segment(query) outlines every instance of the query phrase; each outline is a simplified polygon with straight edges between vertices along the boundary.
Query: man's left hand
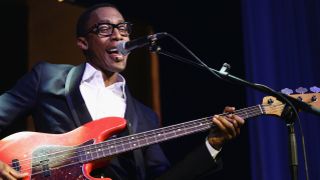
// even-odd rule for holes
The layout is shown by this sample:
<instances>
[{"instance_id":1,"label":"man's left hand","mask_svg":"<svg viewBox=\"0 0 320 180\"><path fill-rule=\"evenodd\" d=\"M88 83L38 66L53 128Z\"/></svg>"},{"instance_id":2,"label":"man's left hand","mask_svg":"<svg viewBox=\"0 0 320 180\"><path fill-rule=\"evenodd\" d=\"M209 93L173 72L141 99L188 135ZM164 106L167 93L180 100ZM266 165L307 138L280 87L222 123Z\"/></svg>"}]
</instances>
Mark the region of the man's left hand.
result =
<instances>
[{"instance_id":1,"label":"man's left hand","mask_svg":"<svg viewBox=\"0 0 320 180\"><path fill-rule=\"evenodd\" d=\"M215 115L212 120L213 124L218 128L213 128L210 132L208 138L208 140L211 146L216 149L219 150L226 141L233 139L239 135L240 133L240 127L245 123L244 119L232 113L234 113L236 108L227 106L224 110L224 113L230 113L229 115L223 116L219 115Z\"/></svg>"}]
</instances>

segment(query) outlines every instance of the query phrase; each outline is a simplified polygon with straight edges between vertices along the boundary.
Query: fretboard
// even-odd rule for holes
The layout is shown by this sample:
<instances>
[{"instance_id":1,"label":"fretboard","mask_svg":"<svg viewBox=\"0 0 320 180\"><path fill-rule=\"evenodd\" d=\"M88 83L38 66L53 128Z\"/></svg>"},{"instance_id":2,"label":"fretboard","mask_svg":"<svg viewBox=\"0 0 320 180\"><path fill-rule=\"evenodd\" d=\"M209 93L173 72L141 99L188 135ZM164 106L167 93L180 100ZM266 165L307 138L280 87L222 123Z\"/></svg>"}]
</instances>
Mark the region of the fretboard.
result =
<instances>
[{"instance_id":1,"label":"fretboard","mask_svg":"<svg viewBox=\"0 0 320 180\"><path fill-rule=\"evenodd\" d=\"M174 125L169 126L156 129L127 136L113 139L96 144L93 144L84 146L80 146L77 150L81 162L87 162L114 155L133 150L138 148L157 143L180 137L187 135L193 134L199 132L205 131L213 127L212 120L212 116L203 118ZM265 113L263 104L254 106L238 110L233 114L235 114L245 119L253 117L258 116ZM223 114L219 114L222 116L228 115L228 112Z\"/></svg>"}]
</instances>

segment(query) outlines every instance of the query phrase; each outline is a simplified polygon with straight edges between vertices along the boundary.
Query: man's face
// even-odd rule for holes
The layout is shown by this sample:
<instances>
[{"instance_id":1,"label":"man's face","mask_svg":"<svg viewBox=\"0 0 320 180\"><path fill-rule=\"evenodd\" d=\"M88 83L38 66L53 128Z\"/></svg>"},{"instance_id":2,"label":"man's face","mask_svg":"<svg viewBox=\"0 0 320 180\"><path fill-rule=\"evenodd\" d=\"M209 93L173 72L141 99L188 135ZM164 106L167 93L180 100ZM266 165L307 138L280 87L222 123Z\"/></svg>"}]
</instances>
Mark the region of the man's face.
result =
<instances>
[{"instance_id":1,"label":"man's face","mask_svg":"<svg viewBox=\"0 0 320 180\"><path fill-rule=\"evenodd\" d=\"M124 70L126 66L127 62L127 56L120 55L117 51L113 51L117 45L121 41L129 41L129 37L121 31L122 23L117 28L113 28L113 30L111 34L107 36L102 36L97 33L89 33L86 35L87 47L88 47L87 51L89 54L89 62L95 67L106 73L120 72ZM100 25L98 29L102 32L111 24L116 25L124 22L124 18L122 16L119 11L114 8L110 7L102 7L95 10L91 15L89 20L87 24L88 24L87 28L89 29L98 23Z\"/></svg>"}]
</instances>

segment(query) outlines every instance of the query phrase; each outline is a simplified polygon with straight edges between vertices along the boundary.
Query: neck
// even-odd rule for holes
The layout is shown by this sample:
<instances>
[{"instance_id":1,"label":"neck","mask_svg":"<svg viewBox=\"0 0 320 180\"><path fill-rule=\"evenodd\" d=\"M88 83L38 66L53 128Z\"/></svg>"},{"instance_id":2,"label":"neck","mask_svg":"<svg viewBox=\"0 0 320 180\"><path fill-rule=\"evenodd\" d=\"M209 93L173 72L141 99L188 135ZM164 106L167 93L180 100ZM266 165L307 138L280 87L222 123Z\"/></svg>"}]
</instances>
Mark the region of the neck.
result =
<instances>
[{"instance_id":1,"label":"neck","mask_svg":"<svg viewBox=\"0 0 320 180\"><path fill-rule=\"evenodd\" d=\"M102 69L97 66L93 63L89 61L89 62L93 67L101 72L103 77L104 83L106 87L115 83L116 82L117 82L118 77L119 73L117 72L112 72L105 70Z\"/></svg>"},{"instance_id":2,"label":"neck","mask_svg":"<svg viewBox=\"0 0 320 180\"><path fill-rule=\"evenodd\" d=\"M117 82L118 77L118 73L113 72L111 73L112 72L107 72L101 71L103 76L104 82L104 83L106 87L115 83L116 82Z\"/></svg>"}]
</instances>

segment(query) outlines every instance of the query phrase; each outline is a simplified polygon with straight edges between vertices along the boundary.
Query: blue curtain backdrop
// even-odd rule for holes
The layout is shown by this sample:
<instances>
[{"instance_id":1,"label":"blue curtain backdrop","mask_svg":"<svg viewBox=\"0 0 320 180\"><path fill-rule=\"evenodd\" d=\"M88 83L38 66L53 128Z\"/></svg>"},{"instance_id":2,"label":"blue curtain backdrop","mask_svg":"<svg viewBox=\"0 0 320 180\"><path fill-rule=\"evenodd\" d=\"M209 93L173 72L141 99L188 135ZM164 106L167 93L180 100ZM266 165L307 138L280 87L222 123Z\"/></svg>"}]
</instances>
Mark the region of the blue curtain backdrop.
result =
<instances>
[{"instance_id":1,"label":"blue curtain backdrop","mask_svg":"<svg viewBox=\"0 0 320 180\"><path fill-rule=\"evenodd\" d=\"M268 86L275 90L279 91L284 88L289 88L294 90L300 86L307 88L314 86L320 87L320 76L319 72L320 64L320 0L242 0L243 20L244 46L246 69L246 79L252 82L263 84ZM252 172L251 175L253 180L287 180L291 179L289 167L288 136L287 128L283 119L269 116L264 116L248 121L250 140L251 168ZM305 112L301 112L300 115L302 132L304 133L308 166L309 180L320 180L320 116ZM297 139L299 166L299 179L306 179L301 139L298 120L295 124ZM262 99L266 94L248 88L247 93L248 104L251 105L261 103Z\"/></svg>"}]
</instances>

